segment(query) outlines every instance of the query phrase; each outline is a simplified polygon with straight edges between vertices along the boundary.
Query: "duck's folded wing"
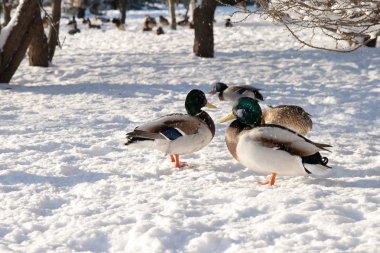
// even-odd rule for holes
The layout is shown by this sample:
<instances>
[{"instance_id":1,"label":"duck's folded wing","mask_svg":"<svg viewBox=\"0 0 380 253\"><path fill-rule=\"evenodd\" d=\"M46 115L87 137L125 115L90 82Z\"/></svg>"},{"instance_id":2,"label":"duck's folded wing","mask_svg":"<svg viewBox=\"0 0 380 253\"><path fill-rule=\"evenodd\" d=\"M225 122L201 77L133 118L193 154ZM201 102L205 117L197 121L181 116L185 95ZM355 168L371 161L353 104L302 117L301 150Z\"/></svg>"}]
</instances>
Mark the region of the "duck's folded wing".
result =
<instances>
[{"instance_id":1,"label":"duck's folded wing","mask_svg":"<svg viewBox=\"0 0 380 253\"><path fill-rule=\"evenodd\" d=\"M231 90L234 91L240 91L240 90L244 91L248 91L255 92L253 91L258 91L262 90L249 85L237 85L235 86L230 86Z\"/></svg>"},{"instance_id":2,"label":"duck's folded wing","mask_svg":"<svg viewBox=\"0 0 380 253\"><path fill-rule=\"evenodd\" d=\"M132 132L127 133L127 138L138 138L151 140L160 139L165 139L165 138L162 134L158 133L155 133L141 130L136 129Z\"/></svg>"},{"instance_id":3,"label":"duck's folded wing","mask_svg":"<svg viewBox=\"0 0 380 253\"><path fill-rule=\"evenodd\" d=\"M195 117L185 114L172 114L157 119L157 120L152 121L138 127L132 132L127 134L127 136L139 135L135 137L142 137L156 139L166 139L173 140L185 135L189 135L197 133L201 123L199 119Z\"/></svg>"},{"instance_id":4,"label":"duck's folded wing","mask_svg":"<svg viewBox=\"0 0 380 253\"><path fill-rule=\"evenodd\" d=\"M252 86L246 85L238 85L236 86L230 86L229 89L233 92L237 94L242 95L247 92L252 92L258 100L263 100L263 97L261 93L259 92L261 89L256 88Z\"/></svg>"},{"instance_id":5,"label":"duck's folded wing","mask_svg":"<svg viewBox=\"0 0 380 253\"><path fill-rule=\"evenodd\" d=\"M260 142L263 146L276 149L283 150L293 155L302 156L307 156L312 155L318 152L323 150L328 151L327 147L332 147L327 144L317 143L313 142L302 136L297 134L293 131L281 126L275 125L263 125L249 130L249 137L256 142Z\"/></svg>"}]
</instances>

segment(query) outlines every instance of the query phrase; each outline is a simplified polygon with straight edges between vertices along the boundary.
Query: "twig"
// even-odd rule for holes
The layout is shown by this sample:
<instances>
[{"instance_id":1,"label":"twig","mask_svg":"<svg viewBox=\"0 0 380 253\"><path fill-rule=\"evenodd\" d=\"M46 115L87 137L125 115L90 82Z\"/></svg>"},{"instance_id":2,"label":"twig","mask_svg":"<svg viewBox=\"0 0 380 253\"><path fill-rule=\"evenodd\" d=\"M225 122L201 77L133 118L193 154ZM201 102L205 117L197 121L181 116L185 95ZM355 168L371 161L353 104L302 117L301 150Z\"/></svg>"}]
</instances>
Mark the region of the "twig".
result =
<instances>
[{"instance_id":1,"label":"twig","mask_svg":"<svg viewBox=\"0 0 380 253\"><path fill-rule=\"evenodd\" d=\"M56 29L54 25L55 25L52 17L45 9L41 4L41 3L42 2L38 1L39 2L39 6L42 11L43 11L45 16L48 18L49 24L49 25L57 35L57 44L60 49L64 48L63 47L64 42L65 40L65 36L63 42L61 43L59 39L59 35L57 30Z\"/></svg>"}]
</instances>

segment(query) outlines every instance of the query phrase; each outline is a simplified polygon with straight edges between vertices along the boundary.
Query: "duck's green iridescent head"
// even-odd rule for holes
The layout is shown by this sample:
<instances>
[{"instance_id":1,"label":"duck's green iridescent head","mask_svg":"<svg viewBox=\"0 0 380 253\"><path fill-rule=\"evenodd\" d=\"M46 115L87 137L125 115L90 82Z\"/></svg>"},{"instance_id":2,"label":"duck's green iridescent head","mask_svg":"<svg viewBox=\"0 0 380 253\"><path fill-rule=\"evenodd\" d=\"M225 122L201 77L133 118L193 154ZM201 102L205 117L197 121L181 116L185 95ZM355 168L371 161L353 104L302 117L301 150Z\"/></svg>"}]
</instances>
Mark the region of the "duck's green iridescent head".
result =
<instances>
[{"instance_id":1,"label":"duck's green iridescent head","mask_svg":"<svg viewBox=\"0 0 380 253\"><path fill-rule=\"evenodd\" d=\"M262 111L257 101L251 98L247 97L243 97L238 100L236 105L233 108L233 113L237 118L238 120L247 125L253 126L257 126L261 123L262 115Z\"/></svg>"},{"instance_id":2,"label":"duck's green iridescent head","mask_svg":"<svg viewBox=\"0 0 380 253\"><path fill-rule=\"evenodd\" d=\"M262 111L257 101L249 97L242 97L244 98L240 98L234 106L232 110L233 114L231 114L223 118L220 122L222 123L233 119L236 118L242 123L246 125L252 126L256 126L260 125L262 117Z\"/></svg>"},{"instance_id":3,"label":"duck's green iridescent head","mask_svg":"<svg viewBox=\"0 0 380 253\"><path fill-rule=\"evenodd\" d=\"M206 96L205 95L203 91L196 89L192 89L188 94L185 101L185 106L187 113L191 115L195 115L199 113L200 112L202 107L215 108L217 108L215 106L207 102Z\"/></svg>"}]
</instances>

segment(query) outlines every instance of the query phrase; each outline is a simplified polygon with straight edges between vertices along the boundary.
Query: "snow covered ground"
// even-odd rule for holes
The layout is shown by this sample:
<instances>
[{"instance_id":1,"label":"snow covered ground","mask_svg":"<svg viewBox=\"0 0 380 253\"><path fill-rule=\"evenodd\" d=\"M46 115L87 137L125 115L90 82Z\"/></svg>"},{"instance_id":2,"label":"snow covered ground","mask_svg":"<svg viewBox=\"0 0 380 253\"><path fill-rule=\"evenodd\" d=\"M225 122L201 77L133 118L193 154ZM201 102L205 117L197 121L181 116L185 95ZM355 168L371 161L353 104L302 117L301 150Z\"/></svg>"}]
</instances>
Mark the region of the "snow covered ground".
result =
<instances>
[{"instance_id":1,"label":"snow covered ground","mask_svg":"<svg viewBox=\"0 0 380 253\"><path fill-rule=\"evenodd\" d=\"M127 13L127 32L118 31L110 24L104 25L102 30L90 30L80 23L81 33L71 36L67 34L66 20L62 22L61 41L65 42L62 51L57 49L52 68L29 67L26 59L12 80L10 89L0 89L0 252L195 252L199 253L222 252L234 253L255 252L379 252L380 244L380 53L379 49L363 48L351 54L340 54L303 48L281 27L253 16L229 29L224 27L224 20L232 10L218 7L215 26L215 59L201 59L192 55L193 31L182 27L160 36L141 32L144 15L148 13L156 17L166 11L136 11ZM207 91L216 80L232 84L248 84L261 88L267 105L292 104L303 106L313 117L314 127L308 138L333 145L332 153L326 153L334 170L328 178L306 177L278 177L275 187L260 186L256 182L267 178L246 169L232 159L224 144L225 124L218 124L215 139L203 150L183 157L193 168L176 170L167 157L157 151L128 149L123 145L125 133L141 123L171 112L184 112L184 98L189 90L196 88ZM216 122L231 111L230 105L219 103L215 96L209 100L219 107L215 110L207 110Z\"/></svg>"}]
</instances>

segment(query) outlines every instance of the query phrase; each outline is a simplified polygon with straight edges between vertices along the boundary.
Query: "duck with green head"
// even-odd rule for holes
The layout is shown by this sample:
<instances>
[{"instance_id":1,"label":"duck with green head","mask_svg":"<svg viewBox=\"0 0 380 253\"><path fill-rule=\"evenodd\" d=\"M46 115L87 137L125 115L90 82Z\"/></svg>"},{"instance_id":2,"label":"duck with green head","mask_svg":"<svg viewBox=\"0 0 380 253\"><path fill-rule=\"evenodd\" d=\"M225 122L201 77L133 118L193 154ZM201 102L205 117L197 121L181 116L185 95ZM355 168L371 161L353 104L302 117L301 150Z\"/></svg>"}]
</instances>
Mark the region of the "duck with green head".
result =
<instances>
[{"instance_id":1,"label":"duck with green head","mask_svg":"<svg viewBox=\"0 0 380 253\"><path fill-rule=\"evenodd\" d=\"M312 130L312 121L309 114L301 107L294 105L280 105L278 106L263 106L263 116L261 122L263 124L274 124L283 126L288 128L302 135L305 135ZM224 83L218 82L213 85L212 90L208 92L211 95L218 93L218 97L220 101L228 101L234 103L236 103L239 98L245 97L249 97L254 99L263 101L264 99L259 89L249 85L238 85L228 86Z\"/></svg>"},{"instance_id":2,"label":"duck with green head","mask_svg":"<svg viewBox=\"0 0 380 253\"><path fill-rule=\"evenodd\" d=\"M179 155L188 154L198 151L210 143L215 134L215 126L213 120L205 111L201 110L203 107L216 108L213 104L208 103L204 93L196 89L192 89L187 95L185 102L185 106L187 114L176 113L167 115L146 123L135 128L134 131L127 133L127 141L125 145L135 148L149 148L159 150L170 155L171 161L175 162L175 167L180 168L186 165L186 163L180 163Z\"/></svg>"},{"instance_id":3,"label":"duck with green head","mask_svg":"<svg viewBox=\"0 0 380 253\"><path fill-rule=\"evenodd\" d=\"M260 107L256 100L246 97L239 99L232 109L233 113L223 118L220 123L235 119L226 130L225 139L228 149L232 156L243 165L250 169L262 174L271 174L270 180L260 183L273 185L275 181L276 175L287 176L300 176L310 174L324 175L331 171L331 167L327 166L328 159L321 156L320 151L329 151L325 148L332 146L325 144L317 143L313 142L291 130L283 126L271 124L261 124L262 116L262 112Z\"/></svg>"}]
</instances>

